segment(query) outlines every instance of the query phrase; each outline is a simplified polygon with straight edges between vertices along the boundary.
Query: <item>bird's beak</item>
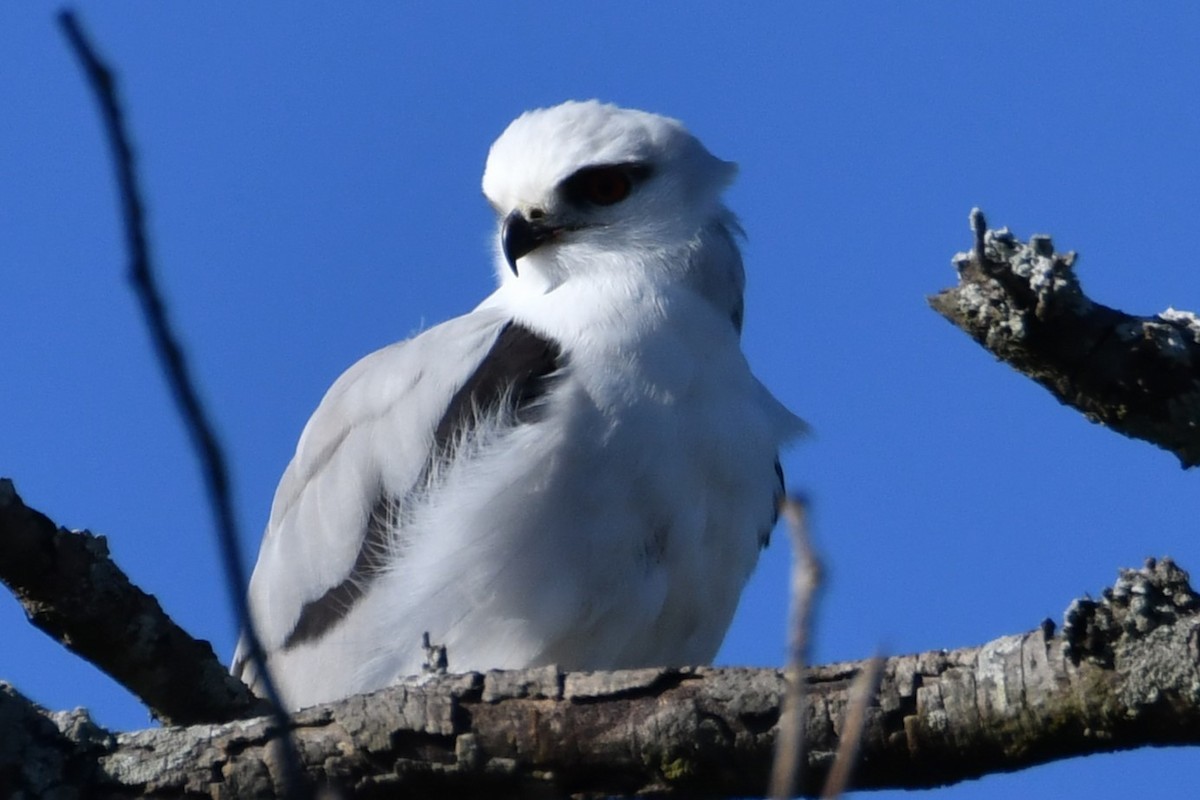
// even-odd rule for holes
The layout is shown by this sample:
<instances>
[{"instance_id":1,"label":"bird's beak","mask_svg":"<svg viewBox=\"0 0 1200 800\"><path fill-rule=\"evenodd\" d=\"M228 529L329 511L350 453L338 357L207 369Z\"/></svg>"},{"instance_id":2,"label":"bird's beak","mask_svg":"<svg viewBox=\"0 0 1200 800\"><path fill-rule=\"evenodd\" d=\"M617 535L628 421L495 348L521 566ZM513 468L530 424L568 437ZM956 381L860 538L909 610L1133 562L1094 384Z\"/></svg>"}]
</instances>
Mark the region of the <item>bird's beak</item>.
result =
<instances>
[{"instance_id":1,"label":"bird's beak","mask_svg":"<svg viewBox=\"0 0 1200 800\"><path fill-rule=\"evenodd\" d=\"M507 262L514 274L518 274L517 260L531 252L545 242L553 238L557 232L556 228L538 221L530 221L517 209L506 216L502 224L501 235L502 249Z\"/></svg>"}]
</instances>

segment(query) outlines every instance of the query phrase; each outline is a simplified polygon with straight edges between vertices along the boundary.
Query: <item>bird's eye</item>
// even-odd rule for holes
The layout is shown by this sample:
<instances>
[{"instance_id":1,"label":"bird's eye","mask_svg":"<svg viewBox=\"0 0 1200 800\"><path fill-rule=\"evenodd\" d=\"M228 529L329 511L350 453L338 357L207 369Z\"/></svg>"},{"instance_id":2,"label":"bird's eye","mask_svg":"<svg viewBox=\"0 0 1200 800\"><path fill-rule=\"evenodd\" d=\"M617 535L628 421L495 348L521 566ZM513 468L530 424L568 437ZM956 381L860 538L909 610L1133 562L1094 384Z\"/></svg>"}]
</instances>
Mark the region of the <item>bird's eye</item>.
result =
<instances>
[{"instance_id":1,"label":"bird's eye","mask_svg":"<svg viewBox=\"0 0 1200 800\"><path fill-rule=\"evenodd\" d=\"M570 176L563 184L563 191L568 200L577 205L611 206L627 198L632 190L635 179L640 179L647 172L644 168L634 165L623 165L619 166L601 166L582 169Z\"/></svg>"},{"instance_id":2,"label":"bird's eye","mask_svg":"<svg viewBox=\"0 0 1200 800\"><path fill-rule=\"evenodd\" d=\"M615 168L600 168L586 171L580 177L580 184L581 194L585 199L594 204L604 206L612 205L626 198L631 191L631 183L627 175Z\"/></svg>"}]
</instances>

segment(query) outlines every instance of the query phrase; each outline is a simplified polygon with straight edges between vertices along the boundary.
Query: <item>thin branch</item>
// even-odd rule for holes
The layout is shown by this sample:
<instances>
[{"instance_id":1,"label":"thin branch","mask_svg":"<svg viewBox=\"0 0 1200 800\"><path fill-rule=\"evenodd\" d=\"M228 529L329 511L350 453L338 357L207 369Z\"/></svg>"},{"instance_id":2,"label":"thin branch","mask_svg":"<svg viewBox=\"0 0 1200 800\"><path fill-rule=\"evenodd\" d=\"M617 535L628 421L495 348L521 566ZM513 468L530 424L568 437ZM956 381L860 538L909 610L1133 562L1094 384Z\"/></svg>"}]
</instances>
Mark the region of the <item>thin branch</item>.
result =
<instances>
[{"instance_id":1,"label":"thin branch","mask_svg":"<svg viewBox=\"0 0 1200 800\"><path fill-rule=\"evenodd\" d=\"M422 677L420 685L401 685L295 713L293 726L310 775L346 797L514 798L638 794L680 797L750 797L766 786L788 678L778 670L696 668L565 674L552 667L524 671ZM1047 626L971 648L889 658L884 662L880 687L864 710L856 788L928 788L1074 756L1156 745L1200 744L1200 667L1200 597L1189 587L1186 573L1167 560L1124 572L1099 600L1072 603L1061 636ZM85 796L275 797L280 795L270 720L107 735L77 716L34 714L69 738L80 738L81 755L70 760L55 749L47 763L33 762L30 745L49 741L45 734L25 733L31 704L17 700L11 714L0 686L0 719L17 720L0 739L0 785L6 771L43 781L56 769ZM868 661L807 669L806 764L799 792L817 794L847 733L844 716Z\"/></svg>"},{"instance_id":2,"label":"thin branch","mask_svg":"<svg viewBox=\"0 0 1200 800\"><path fill-rule=\"evenodd\" d=\"M972 251L954 257L960 284L928 299L933 308L999 358L1044 386L1061 402L1080 410L1086 417L1127 436L1148 441L1175 454L1186 468L1200 464L1200 321L1194 314L1170 309L1153 316L1134 316L1092 301L1084 293L1074 269L1075 253L1056 253L1049 236L1033 236L1026 244L1005 228L990 231L977 208L971 214L974 242Z\"/></svg>"},{"instance_id":3,"label":"thin branch","mask_svg":"<svg viewBox=\"0 0 1200 800\"><path fill-rule=\"evenodd\" d=\"M106 540L88 533L67 531L21 501L10 480L0 478L0 580L12 590L34 625L78 655L91 662L141 699L158 719L167 724L184 725L263 715L270 708L223 667L208 642L194 639L167 616L155 598L135 586L109 557Z\"/></svg>"},{"instance_id":4,"label":"thin branch","mask_svg":"<svg viewBox=\"0 0 1200 800\"><path fill-rule=\"evenodd\" d=\"M813 616L814 599L821 581L821 568L813 550L808 532L805 500L795 497L786 497L781 504L781 513L788 526L792 548L792 561L789 618L789 658L787 670L787 691L783 705L779 736L776 743L770 782L771 796L780 799L791 797L801 777L804 756L807 709L805 701L805 666Z\"/></svg>"},{"instance_id":5,"label":"thin branch","mask_svg":"<svg viewBox=\"0 0 1200 800\"><path fill-rule=\"evenodd\" d=\"M884 658L877 656L865 662L865 668L856 676L850 688L849 706L846 711L839 737L838 750L821 795L824 800L836 800L849 788L852 775L857 762L863 736L865 731L868 711L877 694L883 674Z\"/></svg>"},{"instance_id":6,"label":"thin branch","mask_svg":"<svg viewBox=\"0 0 1200 800\"><path fill-rule=\"evenodd\" d=\"M264 652L250 616L245 591L248 576L241 555L226 458L197 391L181 346L170 324L164 302L155 277L146 234L144 208L135 171L133 151L126 130L112 71L99 58L72 11L64 11L59 14L60 25L80 62L100 106L114 161L130 258L130 274L160 362L201 463L209 501L215 517L217 535L231 602L244 633L262 688L275 710L276 721L286 742L289 720L267 668ZM293 764L293 773L299 777L298 760L289 744L284 746L285 758Z\"/></svg>"}]
</instances>

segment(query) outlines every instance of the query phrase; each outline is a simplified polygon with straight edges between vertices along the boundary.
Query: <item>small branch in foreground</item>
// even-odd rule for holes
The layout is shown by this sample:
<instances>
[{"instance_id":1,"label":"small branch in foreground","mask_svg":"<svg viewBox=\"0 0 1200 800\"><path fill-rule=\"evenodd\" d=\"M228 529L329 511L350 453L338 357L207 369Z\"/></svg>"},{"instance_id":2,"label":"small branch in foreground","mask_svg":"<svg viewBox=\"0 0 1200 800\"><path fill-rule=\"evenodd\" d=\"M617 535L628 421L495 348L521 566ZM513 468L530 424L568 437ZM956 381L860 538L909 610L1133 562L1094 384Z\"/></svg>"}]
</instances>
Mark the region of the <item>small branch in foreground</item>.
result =
<instances>
[{"instance_id":1,"label":"small branch in foreground","mask_svg":"<svg viewBox=\"0 0 1200 800\"><path fill-rule=\"evenodd\" d=\"M22 502L9 479L0 478L0 580L12 590L33 624L77 654L95 665L141 699L156 717L167 724L184 725L256 716L266 713L268 707L220 664L209 642L194 639L167 616L155 598L135 586L109 557L106 540L86 532L72 532L61 528Z\"/></svg>"},{"instance_id":2,"label":"small branch in foreground","mask_svg":"<svg viewBox=\"0 0 1200 800\"><path fill-rule=\"evenodd\" d=\"M209 499L217 524L218 542L238 623L246 633L260 679L274 705L282 708L266 669L261 646L254 632L245 597L246 571L240 555L236 520L231 497L229 473L223 450L194 384L183 350L170 324L165 305L157 285L145 229L145 216L135 169L133 152L125 127L112 72L97 56L73 13L67 11L60 13L60 23L83 68L100 105L115 164L130 257L130 274L157 354L201 463Z\"/></svg>"},{"instance_id":3,"label":"small branch in foreground","mask_svg":"<svg viewBox=\"0 0 1200 800\"><path fill-rule=\"evenodd\" d=\"M755 797L767 783L788 680L780 670L712 668L654 669L607 673L564 673L550 667L524 671L423 677L420 685L401 685L295 713L293 723L307 773L321 784L348 797L433 796L464 798L558 797L572 794ZM1200 744L1200 601L1183 571L1165 559L1126 571L1099 600L1073 603L1060 636L1048 625L972 648L887 658L879 688L864 710L855 788L928 788L1080 755L1153 745ZM77 715L31 712L32 704L0 686L0 719L16 720L0 739L0 783L7 773L44 781L56 771L83 796L277 797L281 791L270 746L276 740L269 719L108 735ZM860 676L871 668L868 661L812 667L807 670L806 761L799 792L815 796L831 767ZM46 726L61 733L46 764L30 760L47 741ZM74 741L78 751L61 752Z\"/></svg>"},{"instance_id":4,"label":"small branch in foreground","mask_svg":"<svg viewBox=\"0 0 1200 800\"><path fill-rule=\"evenodd\" d=\"M850 786L866 725L868 711L876 697L882 677L885 660L877 655L866 662L864 668L856 677L850 687L849 702L839 735L838 750L821 794L822 800L835 800L843 795Z\"/></svg>"},{"instance_id":5,"label":"small branch in foreground","mask_svg":"<svg viewBox=\"0 0 1200 800\"><path fill-rule=\"evenodd\" d=\"M100 59L73 13L67 10L58 15L61 26L80 63L100 106L115 165L130 258L130 273L161 366L172 390L185 425L197 451L216 524L217 537L231 604L248 646L250 660L255 664L259 685L273 707L276 722L282 734L283 756L300 792L299 760L286 736L289 720L269 671L261 643L254 628L245 593L247 575L239 547L239 538L231 493L227 461L192 378L181 345L169 322L164 300L157 285L145 227L145 217L130 139L127 133L112 71Z\"/></svg>"},{"instance_id":6,"label":"small branch in foreground","mask_svg":"<svg viewBox=\"0 0 1200 800\"><path fill-rule=\"evenodd\" d=\"M770 795L778 800L791 797L801 776L805 744L804 736L807 714L805 699L805 667L813 617L814 600L821 581L821 568L813 550L808 532L805 500L795 497L785 497L779 508L788 528L792 550L789 621L787 687L775 750L770 782Z\"/></svg>"},{"instance_id":7,"label":"small branch in foreground","mask_svg":"<svg viewBox=\"0 0 1200 800\"><path fill-rule=\"evenodd\" d=\"M1084 294L1074 269L1075 253L1056 253L1048 236L1034 236L1024 243L1005 228L981 232L986 224L977 208L971 218L976 240L972 250L954 257L960 284L928 299L932 307L998 358L1043 385L1061 402L1079 410L1088 418L1125 435L1147 441L1175 454L1186 468L1200 464L1200 320L1194 314L1169 309L1155 316L1137 317L1094 302Z\"/></svg>"}]
</instances>

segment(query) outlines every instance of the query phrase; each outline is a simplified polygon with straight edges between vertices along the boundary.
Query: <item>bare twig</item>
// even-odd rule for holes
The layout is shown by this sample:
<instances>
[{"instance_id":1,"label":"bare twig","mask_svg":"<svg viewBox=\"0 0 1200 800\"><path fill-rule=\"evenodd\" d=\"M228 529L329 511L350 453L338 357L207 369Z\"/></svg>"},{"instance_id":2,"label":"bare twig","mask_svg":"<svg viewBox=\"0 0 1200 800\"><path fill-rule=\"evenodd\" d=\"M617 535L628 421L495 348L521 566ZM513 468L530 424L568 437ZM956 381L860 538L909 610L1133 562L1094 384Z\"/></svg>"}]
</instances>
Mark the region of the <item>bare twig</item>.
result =
<instances>
[{"instance_id":1,"label":"bare twig","mask_svg":"<svg viewBox=\"0 0 1200 800\"><path fill-rule=\"evenodd\" d=\"M786 672L787 690L781 713L770 782L770 793L773 798L787 798L792 796L799 781L804 753L804 735L806 727L805 680L804 670L813 612L813 601L821 580L821 568L814 554L808 534L805 501L796 497L786 497L781 504L781 513L788 526L793 555L791 578L789 619L789 659Z\"/></svg>"},{"instance_id":2,"label":"bare twig","mask_svg":"<svg viewBox=\"0 0 1200 800\"><path fill-rule=\"evenodd\" d=\"M60 528L38 511L25 506L8 479L0 478L0 579L13 591L32 623L72 651L97 666L141 699L159 720L178 726L268 714L269 707L223 667L208 642L194 639L167 616L155 598L133 585L108 554L106 540L86 532L73 532Z\"/></svg>"},{"instance_id":3,"label":"bare twig","mask_svg":"<svg viewBox=\"0 0 1200 800\"><path fill-rule=\"evenodd\" d=\"M821 795L826 800L836 800L847 790L856 763L866 725L867 711L878 690L885 660L877 655L866 662L851 686L849 704L846 711L838 741L838 749Z\"/></svg>"},{"instance_id":4,"label":"bare twig","mask_svg":"<svg viewBox=\"0 0 1200 800\"><path fill-rule=\"evenodd\" d=\"M73 13L66 10L59 15L60 24L82 66L100 106L113 155L130 258L130 274L158 356L190 436L200 458L209 499L216 521L217 535L233 608L246 636L250 657L255 664L265 694L273 706L282 737L286 740L290 721L267 669L265 656L251 619L244 589L248 580L238 545L239 538L231 494L229 472L225 456L191 377L184 353L168 319L166 308L155 279L145 228L145 213L136 176L133 151L125 127L112 71L100 60ZM298 759L292 747L285 745L286 758L292 763L292 775L300 776Z\"/></svg>"}]
</instances>

